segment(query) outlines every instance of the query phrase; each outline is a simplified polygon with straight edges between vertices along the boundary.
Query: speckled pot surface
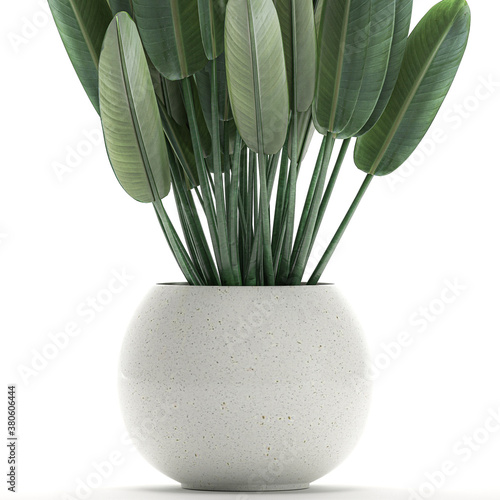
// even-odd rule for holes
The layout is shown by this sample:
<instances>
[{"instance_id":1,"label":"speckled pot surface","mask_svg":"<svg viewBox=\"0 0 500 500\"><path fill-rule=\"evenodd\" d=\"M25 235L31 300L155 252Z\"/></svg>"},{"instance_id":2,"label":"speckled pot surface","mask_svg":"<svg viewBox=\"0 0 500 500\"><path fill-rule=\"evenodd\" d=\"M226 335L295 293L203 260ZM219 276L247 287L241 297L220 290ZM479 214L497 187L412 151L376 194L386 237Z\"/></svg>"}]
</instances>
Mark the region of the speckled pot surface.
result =
<instances>
[{"instance_id":1,"label":"speckled pot surface","mask_svg":"<svg viewBox=\"0 0 500 500\"><path fill-rule=\"evenodd\" d=\"M367 373L368 359L362 332L356 318L336 286L330 285L287 287L194 287L173 284L154 286L138 309L125 337L120 360L119 390L124 421L139 451L157 469L189 489L245 491L300 489L334 469L352 450L360 436L368 411L371 386Z\"/></svg>"}]
</instances>

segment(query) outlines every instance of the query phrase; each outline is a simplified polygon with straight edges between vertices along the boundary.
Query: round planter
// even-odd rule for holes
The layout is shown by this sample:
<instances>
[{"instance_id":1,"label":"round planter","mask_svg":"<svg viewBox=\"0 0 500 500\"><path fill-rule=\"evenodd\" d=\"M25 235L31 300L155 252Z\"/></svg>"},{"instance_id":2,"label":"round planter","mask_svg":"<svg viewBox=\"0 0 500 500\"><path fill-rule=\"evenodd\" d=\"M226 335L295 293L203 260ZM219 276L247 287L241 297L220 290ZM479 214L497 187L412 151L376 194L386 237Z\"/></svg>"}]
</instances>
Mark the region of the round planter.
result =
<instances>
[{"instance_id":1,"label":"round planter","mask_svg":"<svg viewBox=\"0 0 500 500\"><path fill-rule=\"evenodd\" d=\"M141 454L156 468L188 489L244 491L282 490L307 488L310 483L331 471L350 453L360 436L368 411L371 387L368 375L368 359L362 332L355 316L335 285L283 287L195 287L179 284L154 286L138 309L124 340L120 362L119 387L122 411L127 428Z\"/></svg>"}]
</instances>

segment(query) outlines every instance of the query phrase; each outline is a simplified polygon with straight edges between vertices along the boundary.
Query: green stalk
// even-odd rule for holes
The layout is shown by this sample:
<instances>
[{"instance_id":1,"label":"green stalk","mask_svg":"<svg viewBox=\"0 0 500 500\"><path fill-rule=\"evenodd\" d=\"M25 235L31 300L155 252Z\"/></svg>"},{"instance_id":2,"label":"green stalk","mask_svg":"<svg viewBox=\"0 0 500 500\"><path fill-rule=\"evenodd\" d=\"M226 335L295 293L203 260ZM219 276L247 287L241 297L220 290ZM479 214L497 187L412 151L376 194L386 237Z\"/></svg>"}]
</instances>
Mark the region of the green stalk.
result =
<instances>
[{"instance_id":1,"label":"green stalk","mask_svg":"<svg viewBox=\"0 0 500 500\"><path fill-rule=\"evenodd\" d=\"M242 233L246 238L247 232L247 222L245 216L245 203L243 197L242 189L239 187L238 194L238 199L237 203L238 203L239 214L238 218L241 226ZM244 163L242 158L243 154L240 154L240 164L239 168L241 173ZM246 177L240 173L240 179L239 184Z\"/></svg>"},{"instance_id":2,"label":"green stalk","mask_svg":"<svg viewBox=\"0 0 500 500\"><path fill-rule=\"evenodd\" d=\"M204 281L190 257L185 248L164 208L162 201L157 188L155 180L148 161L147 160L144 164L148 181L152 191L153 199L152 203L158 219L169 246L180 268L187 280L189 284L198 286L205 285ZM133 112L133 119L135 123L138 119ZM141 149L144 148L141 140Z\"/></svg>"},{"instance_id":3,"label":"green stalk","mask_svg":"<svg viewBox=\"0 0 500 500\"><path fill-rule=\"evenodd\" d=\"M258 248L260 244L261 234L260 226L259 226L252 243L252 247L249 256L249 260L248 267L246 271L245 278L244 282L246 286L253 286L257 285L258 265L258 261L257 263L259 252Z\"/></svg>"},{"instance_id":4,"label":"green stalk","mask_svg":"<svg viewBox=\"0 0 500 500\"><path fill-rule=\"evenodd\" d=\"M341 168L350 144L351 139L350 138L343 141L335 166L333 170L320 206L313 234L309 248L307 258L308 261L314 245L315 241L320 228L329 203Z\"/></svg>"},{"instance_id":5,"label":"green stalk","mask_svg":"<svg viewBox=\"0 0 500 500\"><path fill-rule=\"evenodd\" d=\"M283 208L283 215L281 223L279 225L279 233L276 242L276 248L273 247L273 251L275 270L275 274L277 268L280 263L281 259L281 254L286 232L286 216L288 212L290 187L289 182L287 182L286 189L285 200L285 204ZM300 173L301 168L300 155L298 155L299 162L297 166L297 180ZM320 154L324 154L321 151L320 149Z\"/></svg>"},{"instance_id":6,"label":"green stalk","mask_svg":"<svg viewBox=\"0 0 500 500\"><path fill-rule=\"evenodd\" d=\"M291 264L293 237L295 221L296 197L296 192L298 169L298 93L297 95L298 83L297 56L298 56L297 36L296 29L297 25L295 0L292 0L291 8L292 48L292 74L293 96L291 110L292 108L292 125L291 129L292 139L292 150L288 180L288 191L284 241L282 248L280 248L281 259L278 269L278 283L283 283L289 275ZM287 154L288 148L282 153Z\"/></svg>"},{"instance_id":7,"label":"green stalk","mask_svg":"<svg viewBox=\"0 0 500 500\"><path fill-rule=\"evenodd\" d=\"M253 174L252 190L253 202L253 217L254 239L257 232L258 219L259 215L258 184L258 180L257 154L250 150L250 157L251 167Z\"/></svg>"},{"instance_id":8,"label":"green stalk","mask_svg":"<svg viewBox=\"0 0 500 500\"><path fill-rule=\"evenodd\" d=\"M199 237L201 247L203 250L202 257L209 266L210 268L210 283L221 285L221 282L218 270L213 258L207 239L206 239L204 230L199 217L198 212L193 197L188 189L186 189L185 194L190 208L194 223L194 232L196 232L196 238Z\"/></svg>"},{"instance_id":9,"label":"green stalk","mask_svg":"<svg viewBox=\"0 0 500 500\"><path fill-rule=\"evenodd\" d=\"M176 231L165 210L161 200L156 199L153 203L157 216L169 245L175 257L178 264L187 280L190 285L202 286L206 285L201 277L196 270Z\"/></svg>"},{"instance_id":10,"label":"green stalk","mask_svg":"<svg viewBox=\"0 0 500 500\"><path fill-rule=\"evenodd\" d=\"M227 122L223 122L224 138L224 180L225 192L227 203L229 203L230 194L231 178L231 155L229 154L230 146L229 127L227 126Z\"/></svg>"},{"instance_id":11,"label":"green stalk","mask_svg":"<svg viewBox=\"0 0 500 500\"><path fill-rule=\"evenodd\" d=\"M210 161L212 162L212 166L213 164L213 158L211 155L210 157L206 159L205 164L206 168L206 172L209 183L211 190L212 195L215 197L215 184L208 166L207 162Z\"/></svg>"},{"instance_id":12,"label":"green stalk","mask_svg":"<svg viewBox=\"0 0 500 500\"><path fill-rule=\"evenodd\" d=\"M273 189L279 162L280 158L280 154L275 154L270 157L268 173L267 174L267 185L269 201L271 198L271 194Z\"/></svg>"},{"instance_id":13,"label":"green stalk","mask_svg":"<svg viewBox=\"0 0 500 500\"><path fill-rule=\"evenodd\" d=\"M241 155L242 139L237 131L234 148L233 165L228 203L229 203L228 214L229 239L231 263L233 275L238 285L242 285L242 280L237 242L238 238L238 209L239 191L240 171ZM228 148L225 152L228 153Z\"/></svg>"},{"instance_id":14,"label":"green stalk","mask_svg":"<svg viewBox=\"0 0 500 500\"><path fill-rule=\"evenodd\" d=\"M254 152L248 149L249 161L249 170L248 193L248 202L247 219L250 237L249 240L248 255L251 255L251 250L255 236L255 230L256 226L255 223L257 210L256 195L256 156Z\"/></svg>"},{"instance_id":15,"label":"green stalk","mask_svg":"<svg viewBox=\"0 0 500 500\"><path fill-rule=\"evenodd\" d=\"M234 285L235 281L232 270L230 253L229 249L227 219L225 202L225 198L221 160L219 119L218 100L217 73L217 61L213 58L211 70L211 106L212 146L212 155L214 171L214 185L216 205L217 232L219 239L219 248L221 264L221 277L223 285Z\"/></svg>"},{"instance_id":16,"label":"green stalk","mask_svg":"<svg viewBox=\"0 0 500 500\"><path fill-rule=\"evenodd\" d=\"M311 179L307 195L304 204L296 236L296 247L294 246L292 257L292 262L295 260L298 252L298 244L302 239L310 209L313 200L314 194L322 166L323 165L326 147L327 136L324 136L314 169Z\"/></svg>"},{"instance_id":17,"label":"green stalk","mask_svg":"<svg viewBox=\"0 0 500 500\"><path fill-rule=\"evenodd\" d=\"M264 153L259 153L259 166L260 188L259 226L261 226L262 234L262 244L263 266L264 280L267 285L272 286L275 284L275 280L273 266L271 244L270 226L269 205L269 199L267 181L267 174L266 170L267 162L266 157Z\"/></svg>"},{"instance_id":18,"label":"green stalk","mask_svg":"<svg viewBox=\"0 0 500 500\"><path fill-rule=\"evenodd\" d=\"M285 236L283 245L280 251L281 259L278 271L278 283L282 283L286 281L290 271L291 261L291 257L295 219L296 196L297 174L297 165L298 131L297 112L295 108L293 112L292 123L292 156L290 164L289 179L288 184L289 190L287 202L287 208L285 228ZM297 99L295 94L295 104Z\"/></svg>"},{"instance_id":19,"label":"green stalk","mask_svg":"<svg viewBox=\"0 0 500 500\"><path fill-rule=\"evenodd\" d=\"M208 225L213 245L217 263L220 270L224 269L221 258L219 247L215 209L211 192L206 164L200 138L200 134L196 118L196 113L194 103L193 92L191 86L191 82L190 77L182 80L182 86L184 98L195 156L197 170L203 197L203 203L205 207Z\"/></svg>"},{"instance_id":20,"label":"green stalk","mask_svg":"<svg viewBox=\"0 0 500 500\"><path fill-rule=\"evenodd\" d=\"M275 273L279 273L279 266L281 263L282 250L286 234L286 227L287 229L286 219L288 212L289 202L290 184L289 179L286 187L285 202L282 214L282 219L278 229L279 233L276 241L276 245L273 249L273 253ZM300 172L301 164L300 162L297 167L297 179Z\"/></svg>"},{"instance_id":21,"label":"green stalk","mask_svg":"<svg viewBox=\"0 0 500 500\"><path fill-rule=\"evenodd\" d=\"M209 283L208 276L203 271L200 266L201 257L195 246L191 230L186 219L186 214L180 200L179 187L174 183L172 183L174 198L181 226L189 255L198 274L203 277L204 283Z\"/></svg>"},{"instance_id":22,"label":"green stalk","mask_svg":"<svg viewBox=\"0 0 500 500\"><path fill-rule=\"evenodd\" d=\"M329 262L341 239L346 229L358 207L371 182L373 178L373 175L368 174L365 179L347 213L330 243L328 247L310 278L307 285L316 285Z\"/></svg>"},{"instance_id":23,"label":"green stalk","mask_svg":"<svg viewBox=\"0 0 500 500\"><path fill-rule=\"evenodd\" d=\"M245 243L248 237L248 232L246 215L246 207L247 185L248 180L247 157L247 152L246 147L242 141L240 149L239 159L240 163L239 162L238 196L238 201L237 199L239 213L237 214L241 233L240 240L243 239ZM238 141L238 138L234 139ZM240 256L240 261L242 260Z\"/></svg>"},{"instance_id":24,"label":"green stalk","mask_svg":"<svg viewBox=\"0 0 500 500\"><path fill-rule=\"evenodd\" d=\"M205 280L209 284L221 284L217 269L212 257L196 208L191 194L187 188L179 167L170 148L168 148L169 159L171 167L171 171L174 188L177 187L179 201L177 204L179 209L182 208L186 222L198 256L200 264Z\"/></svg>"},{"instance_id":25,"label":"green stalk","mask_svg":"<svg viewBox=\"0 0 500 500\"><path fill-rule=\"evenodd\" d=\"M167 110L161 101L157 99L161 119L164 133L168 140L170 145L173 149L176 156L180 163L185 174L191 183L203 208L205 209L202 198L198 189L196 181L178 143L173 128L173 119L169 117Z\"/></svg>"},{"instance_id":26,"label":"green stalk","mask_svg":"<svg viewBox=\"0 0 500 500\"><path fill-rule=\"evenodd\" d=\"M288 282L292 285L296 285L300 284L307 262L307 258L322 196L327 172L335 141L334 135L329 132L326 137L325 151L323 160L312 198L312 202L308 211L307 218L303 233L300 239L296 239L294 247L295 255L294 259L292 255L292 267Z\"/></svg>"},{"instance_id":27,"label":"green stalk","mask_svg":"<svg viewBox=\"0 0 500 500\"><path fill-rule=\"evenodd\" d=\"M259 212L259 207L257 189L258 188L256 176L257 167L256 160L256 153L249 149L249 179L248 188L249 206L250 210L248 214L248 218L252 231L250 231L249 246L247 251L249 256L248 265L244 272L245 280L245 285L249 286L253 286L257 285L259 247L261 238L261 230Z\"/></svg>"},{"instance_id":28,"label":"green stalk","mask_svg":"<svg viewBox=\"0 0 500 500\"><path fill-rule=\"evenodd\" d=\"M239 200L239 211L240 233L243 237L240 237L240 265L242 277L247 268L249 257L248 253L250 234L250 229L248 226L248 220L247 216L248 210L248 175L247 148L243 145L241 154L240 171ZM245 225L247 229L241 232L244 227Z\"/></svg>"},{"instance_id":29,"label":"green stalk","mask_svg":"<svg viewBox=\"0 0 500 500\"><path fill-rule=\"evenodd\" d=\"M286 190L288 175L288 157L287 152L288 148L289 134L288 134L282 150L279 175L278 180L278 184L275 207L272 237L272 248L275 264L276 267L276 249L281 228L281 223L283 219L283 213L285 202Z\"/></svg>"},{"instance_id":30,"label":"green stalk","mask_svg":"<svg viewBox=\"0 0 500 500\"><path fill-rule=\"evenodd\" d=\"M263 286L267 285L264 271L264 246L263 244L259 244L258 247L258 277L257 286ZM262 233L260 233L259 240L259 242L262 240Z\"/></svg>"}]
</instances>

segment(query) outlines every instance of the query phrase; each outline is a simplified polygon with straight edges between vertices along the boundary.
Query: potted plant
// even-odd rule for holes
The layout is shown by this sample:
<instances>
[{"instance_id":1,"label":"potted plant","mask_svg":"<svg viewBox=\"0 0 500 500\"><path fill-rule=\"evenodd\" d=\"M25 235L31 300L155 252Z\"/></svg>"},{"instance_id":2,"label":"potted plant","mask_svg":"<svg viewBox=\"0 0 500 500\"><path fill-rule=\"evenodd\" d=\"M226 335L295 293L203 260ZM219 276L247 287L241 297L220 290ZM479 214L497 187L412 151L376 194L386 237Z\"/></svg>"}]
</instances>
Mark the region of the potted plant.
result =
<instances>
[{"instance_id":1,"label":"potted plant","mask_svg":"<svg viewBox=\"0 0 500 500\"><path fill-rule=\"evenodd\" d=\"M108 0L48 0L57 26L76 71L101 120L109 159L120 185L137 201L152 204L167 241L188 283L156 284L140 306L124 340L120 365L120 395L125 422L146 460L187 488L237 491L299 489L332 470L351 451L359 436L368 410L370 393L365 344L356 317L336 286L317 284L372 180L391 173L406 161L426 134L452 84L466 48L470 26L470 10L465 0L443 0L431 9L408 37L413 0ZM351 140L355 139L354 162L367 176L312 275L303 276ZM312 174L303 179L304 162L314 131L324 136ZM300 217L295 218L297 185L309 185ZM175 224L161 202L168 195L175 197L177 212ZM337 142L338 156L330 171L329 166Z\"/></svg>"}]
</instances>

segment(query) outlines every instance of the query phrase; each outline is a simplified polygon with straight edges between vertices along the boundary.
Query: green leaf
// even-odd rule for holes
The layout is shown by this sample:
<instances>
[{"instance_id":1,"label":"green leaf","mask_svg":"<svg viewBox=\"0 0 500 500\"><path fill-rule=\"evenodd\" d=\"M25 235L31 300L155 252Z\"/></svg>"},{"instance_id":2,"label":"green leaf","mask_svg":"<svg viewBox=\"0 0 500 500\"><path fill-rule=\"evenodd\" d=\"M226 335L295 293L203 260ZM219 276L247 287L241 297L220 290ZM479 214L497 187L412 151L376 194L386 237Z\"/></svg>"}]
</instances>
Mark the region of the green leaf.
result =
<instances>
[{"instance_id":1,"label":"green leaf","mask_svg":"<svg viewBox=\"0 0 500 500\"><path fill-rule=\"evenodd\" d=\"M198 92L201 107L207 126L211 126L212 113L211 110L211 76L210 69L212 64L211 60L204 69L196 73L194 76L195 81Z\"/></svg>"},{"instance_id":2,"label":"green leaf","mask_svg":"<svg viewBox=\"0 0 500 500\"><path fill-rule=\"evenodd\" d=\"M141 202L151 202L160 200L168 194L170 187L170 175L165 138L163 132L155 94L146 59L138 32L134 23L127 13L121 12L114 18L107 31L104 41L99 66L99 83L102 124L107 151L113 169L121 185L130 196Z\"/></svg>"},{"instance_id":3,"label":"green leaf","mask_svg":"<svg viewBox=\"0 0 500 500\"><path fill-rule=\"evenodd\" d=\"M342 132L351 119L356 108L363 78L370 33L371 0L329 0L320 2L316 15L318 24L317 34L318 43L317 73L315 99L313 105L314 120L320 133L331 132L336 135Z\"/></svg>"},{"instance_id":4,"label":"green leaf","mask_svg":"<svg viewBox=\"0 0 500 500\"><path fill-rule=\"evenodd\" d=\"M227 87L227 82L225 64L225 57L222 53L217 59L217 74L218 96L218 107L219 119L223 121L229 121L233 120ZM197 73L194 77L195 78L201 105L207 125L211 125L211 77L212 65L210 61L204 69Z\"/></svg>"},{"instance_id":5,"label":"green leaf","mask_svg":"<svg viewBox=\"0 0 500 500\"><path fill-rule=\"evenodd\" d=\"M296 110L300 112L305 111L311 106L314 95L316 63L316 36L313 6L312 2L301 0L274 0L281 27L287 73L290 102L290 108L295 110L294 95L294 79L296 83ZM297 77L294 78L294 71Z\"/></svg>"},{"instance_id":6,"label":"green leaf","mask_svg":"<svg viewBox=\"0 0 500 500\"><path fill-rule=\"evenodd\" d=\"M224 23L227 0L198 0L198 7L201 29L202 40L206 55L209 60L215 59L224 51Z\"/></svg>"},{"instance_id":7,"label":"green leaf","mask_svg":"<svg viewBox=\"0 0 500 500\"><path fill-rule=\"evenodd\" d=\"M220 129L221 143L224 144L224 133L227 132L229 142L229 146L227 149L228 154L233 156L234 152L235 141L237 132L236 125L234 120L224 122L220 122ZM223 150L226 151L225 144Z\"/></svg>"},{"instance_id":8,"label":"green leaf","mask_svg":"<svg viewBox=\"0 0 500 500\"><path fill-rule=\"evenodd\" d=\"M76 72L88 96L97 112L99 112L98 81L98 64L103 40L108 26L112 19L111 12L106 0L49 0L49 5L57 27L65 47Z\"/></svg>"},{"instance_id":9,"label":"green leaf","mask_svg":"<svg viewBox=\"0 0 500 500\"><path fill-rule=\"evenodd\" d=\"M196 259L193 259L195 265L198 261L201 273L204 277L207 284L220 284L220 280L218 276L217 270L210 251L199 216L198 211L196 210L192 196L185 184L182 172L174 158L171 149L167 149L169 156L169 162L171 166L172 182L175 195L177 190L176 204L179 212L181 222L184 214L185 224L183 228L186 238L187 244L191 240L192 244L190 249L192 254L196 255Z\"/></svg>"},{"instance_id":10,"label":"green leaf","mask_svg":"<svg viewBox=\"0 0 500 500\"><path fill-rule=\"evenodd\" d=\"M163 81L164 79L160 73L156 69L153 65L151 61L146 56L150 73L151 78L155 92L159 100L164 104L166 100L166 96L163 89Z\"/></svg>"},{"instance_id":11,"label":"green leaf","mask_svg":"<svg viewBox=\"0 0 500 500\"><path fill-rule=\"evenodd\" d=\"M109 0L109 4L113 15L115 15L119 12L123 11L128 13L131 17L133 14L131 0Z\"/></svg>"},{"instance_id":12,"label":"green leaf","mask_svg":"<svg viewBox=\"0 0 500 500\"><path fill-rule=\"evenodd\" d=\"M217 78L219 89L219 116L220 120L227 121L233 121L233 116L230 101L227 84L227 78L225 56L223 52L217 59L217 68L218 74Z\"/></svg>"},{"instance_id":13,"label":"green leaf","mask_svg":"<svg viewBox=\"0 0 500 500\"><path fill-rule=\"evenodd\" d=\"M186 112L182 96L180 81L173 81L163 78L163 85L167 109L168 109L171 117L180 125L187 125L188 121Z\"/></svg>"},{"instance_id":14,"label":"green leaf","mask_svg":"<svg viewBox=\"0 0 500 500\"><path fill-rule=\"evenodd\" d=\"M368 133L358 139L355 150L355 161L358 168L373 175L387 175L394 171L408 159L425 135L441 106L453 82L466 49L470 28L470 10L465 0L444 0L431 9L414 30L409 38L400 74L394 92L386 109L379 121Z\"/></svg>"},{"instance_id":15,"label":"green leaf","mask_svg":"<svg viewBox=\"0 0 500 500\"><path fill-rule=\"evenodd\" d=\"M210 129L211 125L211 104L210 73L202 70L192 77L196 85L193 85L193 95L197 121L204 154L206 158L211 155L212 146L212 142Z\"/></svg>"},{"instance_id":16,"label":"green leaf","mask_svg":"<svg viewBox=\"0 0 500 500\"><path fill-rule=\"evenodd\" d=\"M226 28L225 45L227 80L231 105L238 130L247 146L257 153L274 154L281 149L284 143L288 128L289 108L286 70L280 26L278 16L272 0L229 0L226 13Z\"/></svg>"},{"instance_id":17,"label":"green leaf","mask_svg":"<svg viewBox=\"0 0 500 500\"><path fill-rule=\"evenodd\" d=\"M310 107L307 111L298 113L298 156L297 154L298 166L302 163L306 155L312 140L314 134L315 128L312 118L312 110ZM288 157L292 159L292 148L291 141L289 141L287 151L288 149Z\"/></svg>"},{"instance_id":18,"label":"green leaf","mask_svg":"<svg viewBox=\"0 0 500 500\"><path fill-rule=\"evenodd\" d=\"M190 189L199 185L199 181L195 166L195 158L191 140L191 135L187 126L180 125L168 114L164 105L160 102L159 107L161 120L164 132L182 168L187 179L187 184Z\"/></svg>"},{"instance_id":19,"label":"green leaf","mask_svg":"<svg viewBox=\"0 0 500 500\"><path fill-rule=\"evenodd\" d=\"M203 68L207 61L204 50L201 35L197 0L164 0L160 2L156 0L133 0L134 15L139 29L144 47L156 68L167 78L171 80L177 80L185 78Z\"/></svg>"},{"instance_id":20,"label":"green leaf","mask_svg":"<svg viewBox=\"0 0 500 500\"><path fill-rule=\"evenodd\" d=\"M371 15L371 24L369 41L361 87L354 112L349 122L337 138L348 139L356 135L368 121L376 106L386 79L391 50L395 24L396 0L372 0Z\"/></svg>"},{"instance_id":21,"label":"green leaf","mask_svg":"<svg viewBox=\"0 0 500 500\"><path fill-rule=\"evenodd\" d=\"M371 129L379 119L386 107L393 92L396 82L398 78L405 50L410 27L413 3L413 0L396 0L396 7L394 29L391 51L387 72L383 88L376 106L370 118L361 131L356 134L358 136L364 135L367 131Z\"/></svg>"},{"instance_id":22,"label":"green leaf","mask_svg":"<svg viewBox=\"0 0 500 500\"><path fill-rule=\"evenodd\" d=\"M195 112L200 136L201 143L205 157L211 156L212 148L212 143L210 131L207 123L204 116L201 103L199 94L196 85L192 85Z\"/></svg>"}]
</instances>

